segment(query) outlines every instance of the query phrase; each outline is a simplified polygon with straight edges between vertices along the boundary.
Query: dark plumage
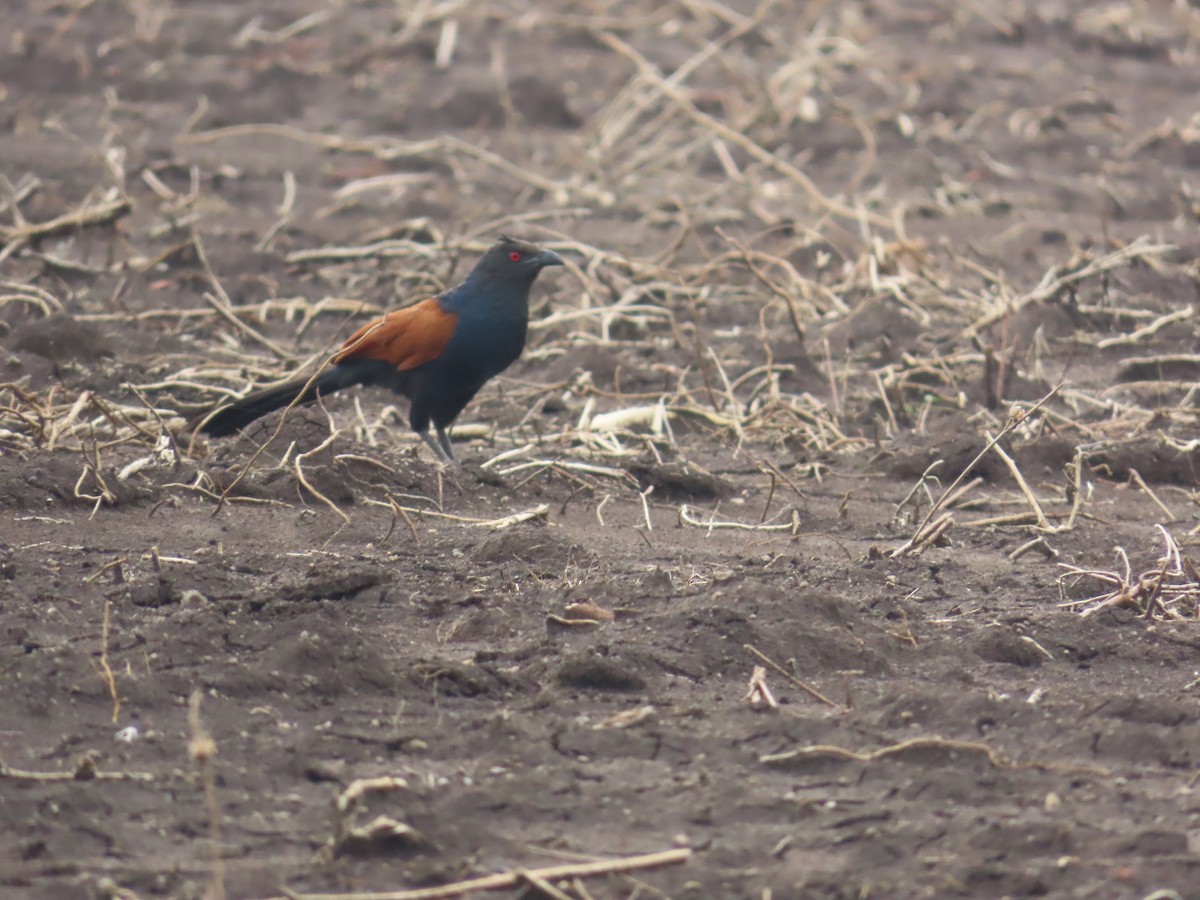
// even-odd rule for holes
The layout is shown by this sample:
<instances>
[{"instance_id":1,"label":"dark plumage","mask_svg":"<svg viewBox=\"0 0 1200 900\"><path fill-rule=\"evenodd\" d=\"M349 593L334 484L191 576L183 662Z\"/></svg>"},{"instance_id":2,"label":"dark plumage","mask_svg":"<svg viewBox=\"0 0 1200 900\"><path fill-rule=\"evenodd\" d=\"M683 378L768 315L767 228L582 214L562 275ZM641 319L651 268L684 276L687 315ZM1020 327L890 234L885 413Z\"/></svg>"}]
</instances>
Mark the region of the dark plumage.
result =
<instances>
[{"instance_id":1,"label":"dark plumage","mask_svg":"<svg viewBox=\"0 0 1200 900\"><path fill-rule=\"evenodd\" d=\"M483 385L517 359L525 346L530 288L543 267L563 265L558 254L504 236L480 260L460 284L438 296L389 313L361 327L315 378L301 376L279 386L257 391L202 417L199 430L214 437L231 434L270 412L297 403L307 403L352 385L382 385L410 399L410 425L436 455L454 459L446 430ZM435 443L429 432L431 422L438 436Z\"/></svg>"}]
</instances>

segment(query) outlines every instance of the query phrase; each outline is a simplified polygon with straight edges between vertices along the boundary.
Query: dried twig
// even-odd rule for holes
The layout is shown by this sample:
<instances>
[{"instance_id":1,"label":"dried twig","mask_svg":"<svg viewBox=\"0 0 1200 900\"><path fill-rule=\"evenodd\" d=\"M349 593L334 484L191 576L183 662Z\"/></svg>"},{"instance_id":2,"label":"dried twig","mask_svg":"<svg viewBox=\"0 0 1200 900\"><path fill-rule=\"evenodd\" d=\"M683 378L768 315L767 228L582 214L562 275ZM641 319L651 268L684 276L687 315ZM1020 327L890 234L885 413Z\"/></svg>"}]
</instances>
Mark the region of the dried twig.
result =
<instances>
[{"instance_id":1,"label":"dried twig","mask_svg":"<svg viewBox=\"0 0 1200 900\"><path fill-rule=\"evenodd\" d=\"M208 818L211 865L210 879L207 896L217 900L222 900L226 897L225 882L225 866L221 848L221 814L216 792L216 779L213 762L217 752L216 743L207 731L200 713L200 708L203 695L200 690L196 690L190 695L188 717L190 737L189 742L189 753L197 769L204 791L205 810Z\"/></svg>"},{"instance_id":2,"label":"dried twig","mask_svg":"<svg viewBox=\"0 0 1200 900\"><path fill-rule=\"evenodd\" d=\"M678 517L680 524L705 529L709 531L718 530L741 530L757 532L788 532L794 535L798 534L800 529L800 520L798 511L790 509L791 521L787 523L767 524L761 523L744 523L727 520L720 520L712 517L706 521L698 519L693 515L689 506L685 504L679 508Z\"/></svg>"},{"instance_id":3,"label":"dried twig","mask_svg":"<svg viewBox=\"0 0 1200 900\"><path fill-rule=\"evenodd\" d=\"M1083 265L1065 274L1060 274L1057 267L1048 270L1037 287L1018 298L1002 304L976 320L962 332L962 338L969 340L981 333L984 329L1028 305L1050 299L1073 284L1118 268L1134 260L1157 257L1174 250L1172 245L1154 243L1147 237L1141 237L1124 247Z\"/></svg>"},{"instance_id":4,"label":"dried twig","mask_svg":"<svg viewBox=\"0 0 1200 900\"><path fill-rule=\"evenodd\" d=\"M1184 556L1178 544L1162 525L1155 525L1163 542L1163 553L1152 568L1144 570L1135 576L1125 551L1118 546L1117 554L1122 563L1122 571L1086 569L1067 563L1058 563L1065 571L1059 577L1060 607L1075 610L1086 617L1108 609L1128 607L1135 609L1143 618L1172 620L1200 618L1200 575L1193 564ZM1077 600L1066 600L1066 581L1077 583L1084 579L1097 581L1106 588L1099 593Z\"/></svg>"},{"instance_id":5,"label":"dried twig","mask_svg":"<svg viewBox=\"0 0 1200 900\"><path fill-rule=\"evenodd\" d=\"M642 76L692 120L713 132L722 139L739 147L749 155L795 183L819 208L857 223L864 222L889 231L895 228L896 222L862 209L849 206L825 196L811 179L793 164L778 157L744 134L699 109L692 100L667 80L656 67L634 48L616 35L602 30L594 30L593 34L602 42L631 61Z\"/></svg>"},{"instance_id":6,"label":"dried twig","mask_svg":"<svg viewBox=\"0 0 1200 900\"><path fill-rule=\"evenodd\" d=\"M281 359L291 359L293 355L235 315L232 308L232 303L212 268L199 233L193 230L191 238L197 257L214 292L213 294L205 293L204 297L217 312L223 318L238 330L266 348Z\"/></svg>"},{"instance_id":7,"label":"dried twig","mask_svg":"<svg viewBox=\"0 0 1200 900\"><path fill-rule=\"evenodd\" d=\"M530 874L546 883L568 878L582 878L680 864L691 858L692 851L686 847L635 856L604 861L573 863L537 869L498 874L434 887L395 891L322 894L284 891L291 900L441 900L473 893L519 887L523 879L527 881Z\"/></svg>"},{"instance_id":8,"label":"dried twig","mask_svg":"<svg viewBox=\"0 0 1200 900\"><path fill-rule=\"evenodd\" d=\"M1010 761L994 748L982 742L947 739L939 737L918 737L868 751L857 751L833 745L809 745L783 752L761 756L759 761L767 765L785 767L809 760L832 759L856 762L874 762L914 752L918 753L937 750L959 753L973 753L983 756L994 768L1012 770L1033 769L1040 770L1083 773L1108 776L1108 770L1091 765L1040 761L1016 762Z\"/></svg>"},{"instance_id":9,"label":"dried twig","mask_svg":"<svg viewBox=\"0 0 1200 900\"><path fill-rule=\"evenodd\" d=\"M112 718L113 724L117 724L120 718L121 702L114 675L108 660L108 652L111 609L111 600L106 597L103 609L101 636L101 650L99 665L113 703Z\"/></svg>"},{"instance_id":10,"label":"dried twig","mask_svg":"<svg viewBox=\"0 0 1200 900\"><path fill-rule=\"evenodd\" d=\"M827 698L797 678L753 645L745 644L745 649L770 668L817 701L840 711L845 711L843 707Z\"/></svg>"},{"instance_id":11,"label":"dried twig","mask_svg":"<svg viewBox=\"0 0 1200 900\"><path fill-rule=\"evenodd\" d=\"M14 226L0 226L0 240L5 243L0 252L0 263L10 257L30 241L81 228L111 222L127 214L131 208L130 200L124 195L105 199L91 204L86 203L73 211L41 223L24 223Z\"/></svg>"},{"instance_id":12,"label":"dried twig","mask_svg":"<svg viewBox=\"0 0 1200 900\"><path fill-rule=\"evenodd\" d=\"M74 772L41 772L21 769L10 766L0 761L0 777L18 781L44 782L96 781L151 782L156 780L156 776L150 773L139 772L103 771L96 767L97 754L88 753L84 755L79 761Z\"/></svg>"},{"instance_id":13,"label":"dried twig","mask_svg":"<svg viewBox=\"0 0 1200 900\"><path fill-rule=\"evenodd\" d=\"M1061 384L1053 388L1028 410L1014 407L1005 425L995 437L990 439L988 443L961 472L932 506L909 540L899 547L890 551L889 556L896 557L919 551L923 547L928 546L950 526L950 517L944 517L930 525L934 517L945 504L947 500L988 451L994 447L1009 433L1027 420L1059 392ZM938 534L930 536L935 529ZM1039 522L1045 518L1044 513Z\"/></svg>"}]
</instances>

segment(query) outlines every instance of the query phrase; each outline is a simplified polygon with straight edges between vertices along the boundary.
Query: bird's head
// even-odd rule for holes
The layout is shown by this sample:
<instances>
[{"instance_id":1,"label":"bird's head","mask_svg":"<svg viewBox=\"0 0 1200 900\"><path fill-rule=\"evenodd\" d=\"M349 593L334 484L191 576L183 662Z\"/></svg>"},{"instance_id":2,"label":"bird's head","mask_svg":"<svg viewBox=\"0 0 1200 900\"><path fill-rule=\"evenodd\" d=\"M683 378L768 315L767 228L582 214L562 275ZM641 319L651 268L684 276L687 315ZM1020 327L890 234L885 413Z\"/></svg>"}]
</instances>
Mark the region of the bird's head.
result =
<instances>
[{"instance_id":1,"label":"bird's head","mask_svg":"<svg viewBox=\"0 0 1200 900\"><path fill-rule=\"evenodd\" d=\"M543 268L551 266L563 266L563 260L553 251L539 248L532 244L502 235L497 243L490 248L477 264L471 274L470 279L483 279L491 283L503 283L527 286L531 284Z\"/></svg>"}]
</instances>

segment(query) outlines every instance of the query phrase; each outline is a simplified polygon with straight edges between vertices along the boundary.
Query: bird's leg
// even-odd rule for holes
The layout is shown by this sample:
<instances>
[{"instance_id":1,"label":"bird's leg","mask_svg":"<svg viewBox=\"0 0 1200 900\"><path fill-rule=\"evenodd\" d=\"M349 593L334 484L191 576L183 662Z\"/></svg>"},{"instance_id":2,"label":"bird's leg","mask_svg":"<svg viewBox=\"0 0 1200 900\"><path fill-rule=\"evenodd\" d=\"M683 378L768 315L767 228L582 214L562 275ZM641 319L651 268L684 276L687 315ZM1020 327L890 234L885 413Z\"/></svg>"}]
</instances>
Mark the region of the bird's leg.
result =
<instances>
[{"instance_id":1,"label":"bird's leg","mask_svg":"<svg viewBox=\"0 0 1200 900\"><path fill-rule=\"evenodd\" d=\"M417 433L422 440L432 451L439 462L454 462L453 457L447 453L445 449L436 442L427 430L418 432ZM441 430L439 427L439 437L441 437Z\"/></svg>"},{"instance_id":2,"label":"bird's leg","mask_svg":"<svg viewBox=\"0 0 1200 900\"><path fill-rule=\"evenodd\" d=\"M439 442L447 460L454 461L454 457L449 437L445 428L440 425L435 425Z\"/></svg>"}]
</instances>

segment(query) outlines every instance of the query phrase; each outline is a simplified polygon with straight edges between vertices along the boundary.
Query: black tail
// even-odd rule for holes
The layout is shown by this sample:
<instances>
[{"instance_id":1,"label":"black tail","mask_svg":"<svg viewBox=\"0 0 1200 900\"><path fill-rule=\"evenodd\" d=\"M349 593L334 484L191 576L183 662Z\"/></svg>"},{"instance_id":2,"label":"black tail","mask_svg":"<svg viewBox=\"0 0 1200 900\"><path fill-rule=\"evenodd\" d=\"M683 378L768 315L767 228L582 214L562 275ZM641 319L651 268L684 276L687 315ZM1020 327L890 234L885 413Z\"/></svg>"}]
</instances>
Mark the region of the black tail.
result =
<instances>
[{"instance_id":1,"label":"black tail","mask_svg":"<svg viewBox=\"0 0 1200 900\"><path fill-rule=\"evenodd\" d=\"M306 404L315 401L318 395L324 396L353 385L370 383L377 380L378 374L373 368L344 363L327 369L313 378L309 376L300 377L274 387L254 392L217 411L200 426L201 432L218 438L232 434L271 412L288 406L293 403Z\"/></svg>"}]
</instances>

